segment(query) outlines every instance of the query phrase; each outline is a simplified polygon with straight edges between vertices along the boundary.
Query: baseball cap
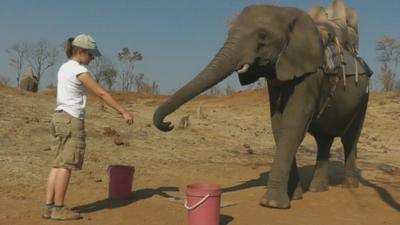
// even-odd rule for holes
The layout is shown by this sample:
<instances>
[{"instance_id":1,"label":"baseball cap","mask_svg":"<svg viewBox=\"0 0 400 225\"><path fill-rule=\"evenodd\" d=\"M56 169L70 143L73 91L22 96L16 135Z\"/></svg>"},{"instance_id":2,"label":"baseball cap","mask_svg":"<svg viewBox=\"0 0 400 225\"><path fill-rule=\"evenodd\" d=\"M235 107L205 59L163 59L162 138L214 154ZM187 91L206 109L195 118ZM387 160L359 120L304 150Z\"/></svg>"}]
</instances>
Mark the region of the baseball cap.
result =
<instances>
[{"instance_id":1,"label":"baseball cap","mask_svg":"<svg viewBox=\"0 0 400 225\"><path fill-rule=\"evenodd\" d=\"M89 35L87 34L80 34L76 36L72 42L72 45L80 48L88 50L93 56L101 56L101 54L94 39Z\"/></svg>"}]
</instances>

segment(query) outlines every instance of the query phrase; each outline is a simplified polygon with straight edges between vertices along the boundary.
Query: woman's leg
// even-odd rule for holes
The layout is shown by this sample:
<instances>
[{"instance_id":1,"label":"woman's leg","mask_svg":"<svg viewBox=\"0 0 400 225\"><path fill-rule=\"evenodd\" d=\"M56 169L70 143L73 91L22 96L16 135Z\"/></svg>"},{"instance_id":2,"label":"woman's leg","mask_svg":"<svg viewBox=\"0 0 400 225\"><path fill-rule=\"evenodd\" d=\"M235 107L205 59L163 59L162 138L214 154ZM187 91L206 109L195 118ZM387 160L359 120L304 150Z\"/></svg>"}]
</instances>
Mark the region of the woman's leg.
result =
<instances>
[{"instance_id":1,"label":"woman's leg","mask_svg":"<svg viewBox=\"0 0 400 225\"><path fill-rule=\"evenodd\" d=\"M63 168L57 168L54 186L54 202L55 206L63 206L65 197L69 183L70 178L71 174L71 170Z\"/></svg>"},{"instance_id":2,"label":"woman's leg","mask_svg":"<svg viewBox=\"0 0 400 225\"><path fill-rule=\"evenodd\" d=\"M49 173L47 184L46 197L46 205L54 204L54 203L55 185L57 173L58 168L51 168L50 172Z\"/></svg>"},{"instance_id":3,"label":"woman's leg","mask_svg":"<svg viewBox=\"0 0 400 225\"><path fill-rule=\"evenodd\" d=\"M71 172L69 169L61 168L52 168L50 171L47 184L46 199L46 203L47 205L52 204L56 204L54 205L60 206L64 205L64 201L67 190L69 183Z\"/></svg>"}]
</instances>

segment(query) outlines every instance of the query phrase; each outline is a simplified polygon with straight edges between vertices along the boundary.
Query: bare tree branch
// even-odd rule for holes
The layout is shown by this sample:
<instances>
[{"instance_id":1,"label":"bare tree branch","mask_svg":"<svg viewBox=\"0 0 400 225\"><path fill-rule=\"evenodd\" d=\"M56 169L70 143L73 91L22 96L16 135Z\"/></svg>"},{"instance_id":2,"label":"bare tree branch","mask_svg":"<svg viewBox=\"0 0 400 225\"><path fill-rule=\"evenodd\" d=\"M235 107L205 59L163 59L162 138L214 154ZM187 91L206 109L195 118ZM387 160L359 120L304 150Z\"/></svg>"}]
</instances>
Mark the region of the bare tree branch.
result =
<instances>
[{"instance_id":1,"label":"bare tree branch","mask_svg":"<svg viewBox=\"0 0 400 225\"><path fill-rule=\"evenodd\" d=\"M393 90L398 86L396 85L397 79L397 71L400 58L400 41L390 36L384 36L377 41L376 50L378 54L377 60L381 63L381 70L379 75L379 79L383 87L383 91L389 91Z\"/></svg>"},{"instance_id":2,"label":"bare tree branch","mask_svg":"<svg viewBox=\"0 0 400 225\"><path fill-rule=\"evenodd\" d=\"M46 71L48 69L54 65L57 57L58 53L57 49L50 47L48 43L45 41L39 41L39 42L27 44L27 50L25 56L24 54L24 59L29 63L33 70L36 77L37 77L38 81L38 86L39 84L42 76Z\"/></svg>"},{"instance_id":3,"label":"bare tree branch","mask_svg":"<svg viewBox=\"0 0 400 225\"><path fill-rule=\"evenodd\" d=\"M0 75L0 83L1 85L10 86L11 82L10 78L7 77L1 74Z\"/></svg>"},{"instance_id":4,"label":"bare tree branch","mask_svg":"<svg viewBox=\"0 0 400 225\"><path fill-rule=\"evenodd\" d=\"M117 75L117 72L111 60L104 56L99 57L95 58L89 66L90 70L92 73L97 83L104 85L110 90L115 83Z\"/></svg>"},{"instance_id":5,"label":"bare tree branch","mask_svg":"<svg viewBox=\"0 0 400 225\"><path fill-rule=\"evenodd\" d=\"M17 87L19 87L20 79L23 72L22 69L23 71L24 58L27 52L28 46L28 44L26 43L19 43L12 46L12 47L6 50L6 51L10 56L10 65L14 68L16 69L16 73Z\"/></svg>"},{"instance_id":6,"label":"bare tree branch","mask_svg":"<svg viewBox=\"0 0 400 225\"><path fill-rule=\"evenodd\" d=\"M143 60L143 54L137 51L130 52L129 48L123 48L121 52L118 53L118 60L120 61L121 65L121 71L120 75L121 87L122 91L131 91L134 87L135 83L135 77L133 72L134 70L135 62Z\"/></svg>"}]
</instances>

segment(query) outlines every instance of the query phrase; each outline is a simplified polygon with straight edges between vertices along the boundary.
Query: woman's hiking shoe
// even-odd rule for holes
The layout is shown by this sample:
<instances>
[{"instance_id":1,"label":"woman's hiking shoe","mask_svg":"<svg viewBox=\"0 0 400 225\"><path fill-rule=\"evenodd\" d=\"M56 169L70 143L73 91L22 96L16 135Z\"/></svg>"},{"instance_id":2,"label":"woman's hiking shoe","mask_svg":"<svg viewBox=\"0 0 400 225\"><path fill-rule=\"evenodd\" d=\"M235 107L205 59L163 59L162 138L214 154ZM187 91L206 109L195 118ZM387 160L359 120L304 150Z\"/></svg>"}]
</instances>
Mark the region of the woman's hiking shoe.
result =
<instances>
[{"instance_id":1,"label":"woman's hiking shoe","mask_svg":"<svg viewBox=\"0 0 400 225\"><path fill-rule=\"evenodd\" d=\"M52 208L54 207L50 207L46 205L44 206L43 206L41 210L42 210L42 218L45 219L50 219L52 211Z\"/></svg>"},{"instance_id":2,"label":"woman's hiking shoe","mask_svg":"<svg viewBox=\"0 0 400 225\"><path fill-rule=\"evenodd\" d=\"M50 218L53 220L77 220L82 218L80 214L66 207L53 207L51 210L51 214Z\"/></svg>"}]
</instances>

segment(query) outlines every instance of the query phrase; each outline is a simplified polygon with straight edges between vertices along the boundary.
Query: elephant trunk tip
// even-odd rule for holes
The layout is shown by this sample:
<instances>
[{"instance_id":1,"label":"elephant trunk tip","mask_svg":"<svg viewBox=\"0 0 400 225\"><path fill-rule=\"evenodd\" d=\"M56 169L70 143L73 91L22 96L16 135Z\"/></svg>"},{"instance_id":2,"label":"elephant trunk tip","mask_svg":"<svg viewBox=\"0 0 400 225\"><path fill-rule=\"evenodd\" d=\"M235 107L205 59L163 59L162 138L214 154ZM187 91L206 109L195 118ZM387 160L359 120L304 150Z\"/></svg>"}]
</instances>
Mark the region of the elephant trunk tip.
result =
<instances>
[{"instance_id":1,"label":"elephant trunk tip","mask_svg":"<svg viewBox=\"0 0 400 225\"><path fill-rule=\"evenodd\" d=\"M167 132L171 131L171 130L175 127L171 125L171 122L164 122L164 116L161 116L159 111L157 110L154 114L153 119L153 123L158 129L162 131Z\"/></svg>"}]
</instances>

